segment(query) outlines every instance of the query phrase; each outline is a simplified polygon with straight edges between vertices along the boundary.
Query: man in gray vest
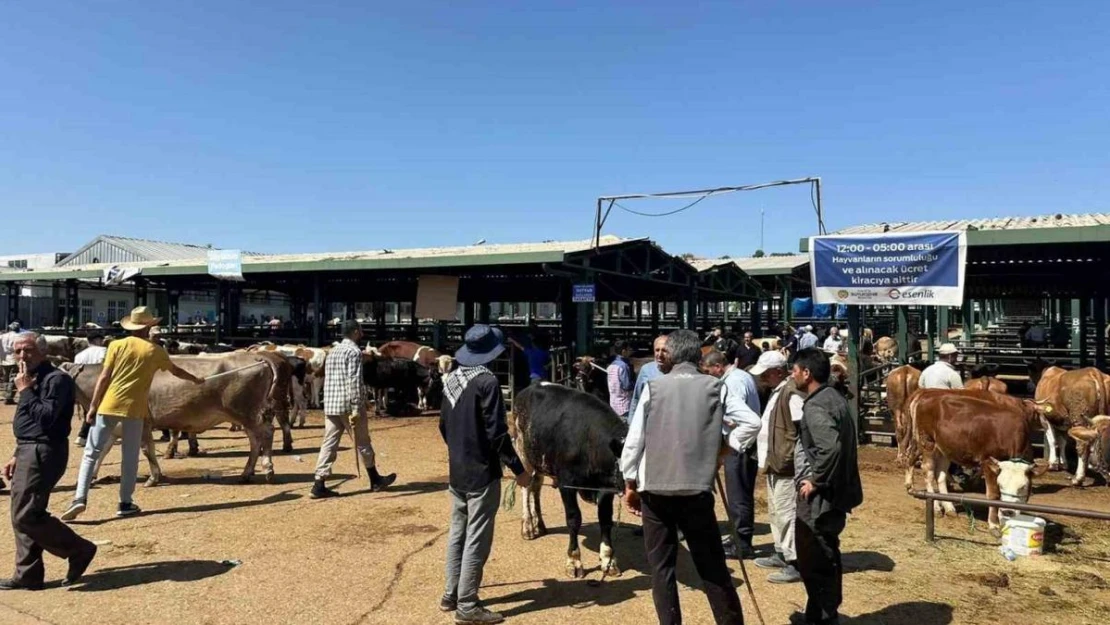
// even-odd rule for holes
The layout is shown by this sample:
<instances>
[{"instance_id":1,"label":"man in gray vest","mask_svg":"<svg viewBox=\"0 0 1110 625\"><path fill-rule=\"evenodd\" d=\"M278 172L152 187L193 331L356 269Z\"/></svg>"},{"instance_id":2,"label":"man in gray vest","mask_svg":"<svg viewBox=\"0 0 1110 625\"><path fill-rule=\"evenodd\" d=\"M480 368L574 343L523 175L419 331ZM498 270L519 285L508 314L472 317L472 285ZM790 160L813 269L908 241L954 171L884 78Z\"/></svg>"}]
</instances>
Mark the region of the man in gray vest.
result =
<instances>
[{"instance_id":1,"label":"man in gray vest","mask_svg":"<svg viewBox=\"0 0 1110 625\"><path fill-rule=\"evenodd\" d=\"M666 346L672 365L670 372L647 383L632 419L621 459L621 469L626 482L625 503L634 514L642 515L647 558L652 571L653 598L660 625L679 625L682 621L675 575L679 529L684 533L686 542L703 584L717 625L742 625L743 617L740 602L726 564L724 549L719 537L712 487L722 443L722 429L727 406L741 400L729 396L727 387L714 377L699 372L701 340L692 330L678 330L667 337Z\"/></svg>"},{"instance_id":2,"label":"man in gray vest","mask_svg":"<svg viewBox=\"0 0 1110 625\"><path fill-rule=\"evenodd\" d=\"M797 502L795 536L799 571L808 595L805 617L807 625L834 625L839 622L839 608L842 602L842 567L839 537L845 526L847 514L862 503L863 495L857 460L857 427L850 415L847 403L841 394L829 386L830 364L827 354L816 348L800 350L795 360L792 376L798 389L807 393L802 419L799 423L795 469L799 495Z\"/></svg>"}]
</instances>

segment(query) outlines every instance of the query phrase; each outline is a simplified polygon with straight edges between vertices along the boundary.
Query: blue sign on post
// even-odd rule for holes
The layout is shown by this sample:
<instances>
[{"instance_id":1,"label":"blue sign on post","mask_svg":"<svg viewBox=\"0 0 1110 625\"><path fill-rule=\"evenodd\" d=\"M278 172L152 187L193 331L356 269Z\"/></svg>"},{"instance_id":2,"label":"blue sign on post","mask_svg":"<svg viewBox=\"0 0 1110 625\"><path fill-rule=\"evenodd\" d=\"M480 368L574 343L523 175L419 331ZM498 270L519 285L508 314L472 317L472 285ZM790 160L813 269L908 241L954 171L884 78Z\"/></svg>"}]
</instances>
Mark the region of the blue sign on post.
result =
<instances>
[{"instance_id":1,"label":"blue sign on post","mask_svg":"<svg viewBox=\"0 0 1110 625\"><path fill-rule=\"evenodd\" d=\"M922 232L893 234L829 236L811 237L809 246L812 288L815 302L866 305L924 305L961 306L963 302L966 259L966 234L961 232Z\"/></svg>"},{"instance_id":2,"label":"blue sign on post","mask_svg":"<svg viewBox=\"0 0 1110 625\"><path fill-rule=\"evenodd\" d=\"M207 254L208 266L208 273L216 278L228 280L243 281L242 270L241 252L238 250L208 250Z\"/></svg>"},{"instance_id":3,"label":"blue sign on post","mask_svg":"<svg viewBox=\"0 0 1110 625\"><path fill-rule=\"evenodd\" d=\"M572 298L572 302L577 303L591 303L596 301L596 288L594 284L573 284Z\"/></svg>"}]
</instances>

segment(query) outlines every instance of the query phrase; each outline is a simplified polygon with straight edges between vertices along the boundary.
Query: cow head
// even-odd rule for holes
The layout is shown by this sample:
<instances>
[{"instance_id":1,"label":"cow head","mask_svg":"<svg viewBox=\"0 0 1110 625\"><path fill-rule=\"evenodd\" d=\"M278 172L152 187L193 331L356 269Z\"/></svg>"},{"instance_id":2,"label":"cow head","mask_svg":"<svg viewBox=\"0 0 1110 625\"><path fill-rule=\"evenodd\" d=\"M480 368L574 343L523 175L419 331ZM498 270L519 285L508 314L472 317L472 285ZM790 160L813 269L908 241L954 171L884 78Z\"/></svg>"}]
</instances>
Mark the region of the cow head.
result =
<instances>
[{"instance_id":1,"label":"cow head","mask_svg":"<svg viewBox=\"0 0 1110 625\"><path fill-rule=\"evenodd\" d=\"M1088 446L1089 461L1092 467L1107 477L1107 483L1110 484L1110 447L1110 416L1100 415L1091 419L1090 427L1081 426L1073 427L1068 430L1068 435L1078 442Z\"/></svg>"},{"instance_id":2,"label":"cow head","mask_svg":"<svg viewBox=\"0 0 1110 625\"><path fill-rule=\"evenodd\" d=\"M1027 417L1043 423L1045 419L1049 419L1054 413L1054 408L1051 402L1047 400L1035 400L1025 399L1021 401Z\"/></svg>"},{"instance_id":3,"label":"cow head","mask_svg":"<svg viewBox=\"0 0 1110 625\"><path fill-rule=\"evenodd\" d=\"M995 474L1000 494L1001 501L1013 503L1027 503L1031 491L1032 477L1038 473L1034 464L1028 460L1017 458L1000 461L992 457L989 461L987 469Z\"/></svg>"},{"instance_id":4,"label":"cow head","mask_svg":"<svg viewBox=\"0 0 1110 625\"><path fill-rule=\"evenodd\" d=\"M449 355L441 355L436 358L436 367L441 375L447 375L453 371L455 364L455 358Z\"/></svg>"}]
</instances>

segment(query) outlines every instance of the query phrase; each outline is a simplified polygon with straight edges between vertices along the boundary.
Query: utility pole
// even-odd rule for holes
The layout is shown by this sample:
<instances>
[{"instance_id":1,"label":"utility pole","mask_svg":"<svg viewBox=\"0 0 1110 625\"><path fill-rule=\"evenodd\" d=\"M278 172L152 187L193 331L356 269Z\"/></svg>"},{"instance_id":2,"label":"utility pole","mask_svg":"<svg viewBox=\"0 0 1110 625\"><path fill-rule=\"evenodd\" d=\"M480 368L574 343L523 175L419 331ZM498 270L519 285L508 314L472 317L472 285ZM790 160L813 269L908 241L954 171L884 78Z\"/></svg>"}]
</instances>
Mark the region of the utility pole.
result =
<instances>
[{"instance_id":1,"label":"utility pole","mask_svg":"<svg viewBox=\"0 0 1110 625\"><path fill-rule=\"evenodd\" d=\"M761 205L760 242L760 250L766 253L764 246L764 208L762 204Z\"/></svg>"}]
</instances>

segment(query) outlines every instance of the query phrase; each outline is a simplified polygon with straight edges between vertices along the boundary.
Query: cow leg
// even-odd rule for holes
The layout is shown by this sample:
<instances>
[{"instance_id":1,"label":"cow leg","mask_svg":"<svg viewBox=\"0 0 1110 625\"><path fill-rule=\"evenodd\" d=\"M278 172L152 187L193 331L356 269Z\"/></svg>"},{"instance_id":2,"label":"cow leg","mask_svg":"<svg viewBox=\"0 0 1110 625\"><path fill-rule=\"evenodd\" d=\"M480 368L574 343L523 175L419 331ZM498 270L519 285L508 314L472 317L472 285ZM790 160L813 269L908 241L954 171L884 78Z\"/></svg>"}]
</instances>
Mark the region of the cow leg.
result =
<instances>
[{"instance_id":1,"label":"cow leg","mask_svg":"<svg viewBox=\"0 0 1110 625\"><path fill-rule=\"evenodd\" d=\"M196 433L186 433L188 448L187 457L197 457L207 455L204 451L199 448L198 438Z\"/></svg>"},{"instance_id":2,"label":"cow leg","mask_svg":"<svg viewBox=\"0 0 1110 625\"><path fill-rule=\"evenodd\" d=\"M244 428L249 442L250 448L247 461L240 478L240 483L249 483L255 472L255 468L261 451L261 433L257 426L249 426Z\"/></svg>"},{"instance_id":3,"label":"cow leg","mask_svg":"<svg viewBox=\"0 0 1110 625\"><path fill-rule=\"evenodd\" d=\"M938 458L935 468L939 467L937 474L937 485L939 493L949 495L948 486L948 470L950 463L947 457L943 454L937 453ZM949 514L955 517L956 513L954 504L950 502L941 502L944 510Z\"/></svg>"},{"instance_id":4,"label":"cow leg","mask_svg":"<svg viewBox=\"0 0 1110 625\"><path fill-rule=\"evenodd\" d=\"M988 463L983 463L981 470L986 486L986 499L998 501L1001 499L999 486L997 480L997 475L992 467L988 466ZM1000 527L999 508L995 507L988 507L988 526L992 533L997 533Z\"/></svg>"},{"instance_id":5,"label":"cow leg","mask_svg":"<svg viewBox=\"0 0 1110 625\"><path fill-rule=\"evenodd\" d=\"M935 450L929 450L922 453L922 469L925 477L926 491L931 494L936 493L936 474L935 469L936 465ZM933 504L935 512L943 516L945 511L940 502L934 500Z\"/></svg>"},{"instance_id":6,"label":"cow leg","mask_svg":"<svg viewBox=\"0 0 1110 625\"><path fill-rule=\"evenodd\" d=\"M612 546L612 539L614 495L610 493L599 494L597 507L600 530L600 542L599 553L601 569L603 574L619 578L621 574Z\"/></svg>"},{"instance_id":7,"label":"cow leg","mask_svg":"<svg viewBox=\"0 0 1110 625\"><path fill-rule=\"evenodd\" d=\"M569 489L560 488L559 492L565 510L569 541L567 553L566 570L567 574L575 579L585 577L585 572L581 559L581 555L578 537L581 529L582 517L576 491Z\"/></svg>"},{"instance_id":8,"label":"cow leg","mask_svg":"<svg viewBox=\"0 0 1110 625\"><path fill-rule=\"evenodd\" d=\"M1077 467L1076 472L1071 482L1072 486L1082 486L1085 480L1088 461L1090 453L1090 442L1082 440L1076 439L1077 461Z\"/></svg>"},{"instance_id":9,"label":"cow leg","mask_svg":"<svg viewBox=\"0 0 1110 625\"><path fill-rule=\"evenodd\" d=\"M275 473L272 459L274 435L274 429L271 421L267 420L263 423L260 435L260 453L265 482L272 484L275 480Z\"/></svg>"},{"instance_id":10,"label":"cow leg","mask_svg":"<svg viewBox=\"0 0 1110 625\"><path fill-rule=\"evenodd\" d=\"M290 427L304 427L306 418L306 407L305 386L295 378L292 381L292 391L293 407L294 413L290 423ZM289 433L286 433L287 438Z\"/></svg>"},{"instance_id":11,"label":"cow leg","mask_svg":"<svg viewBox=\"0 0 1110 625\"><path fill-rule=\"evenodd\" d=\"M547 531L542 515L541 499L543 483L543 476L537 475L530 485L531 494L533 499L533 517L537 534L539 536L545 535Z\"/></svg>"},{"instance_id":12,"label":"cow leg","mask_svg":"<svg viewBox=\"0 0 1110 625\"><path fill-rule=\"evenodd\" d=\"M163 455L165 459L174 459L177 455L177 449L180 432L177 430L170 430L170 438Z\"/></svg>"},{"instance_id":13,"label":"cow leg","mask_svg":"<svg viewBox=\"0 0 1110 625\"><path fill-rule=\"evenodd\" d=\"M542 485L542 476L535 472L530 471L526 466L526 471L531 473L532 479L528 486L520 488L520 493L523 499L522 512L522 537L526 540L532 540L541 536L545 533L539 508L539 496Z\"/></svg>"},{"instance_id":14,"label":"cow leg","mask_svg":"<svg viewBox=\"0 0 1110 625\"><path fill-rule=\"evenodd\" d=\"M1053 471L1059 471L1064 468L1061 464L1057 449L1057 438L1055 428L1042 415L1041 420L1044 431L1044 445L1046 457L1048 464L1048 470Z\"/></svg>"},{"instance_id":15,"label":"cow leg","mask_svg":"<svg viewBox=\"0 0 1110 625\"><path fill-rule=\"evenodd\" d=\"M157 457L156 449L151 426L148 419L144 424L142 447L142 451L148 462L150 474L144 485L146 487L152 487L157 485L163 481L163 477Z\"/></svg>"}]
</instances>

